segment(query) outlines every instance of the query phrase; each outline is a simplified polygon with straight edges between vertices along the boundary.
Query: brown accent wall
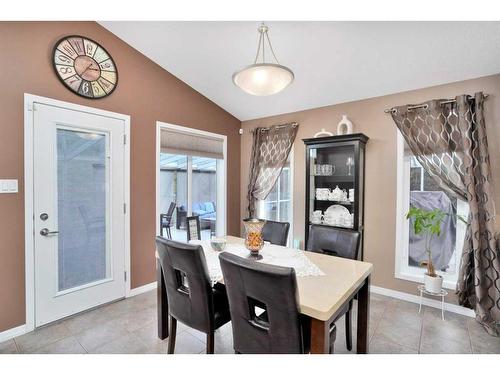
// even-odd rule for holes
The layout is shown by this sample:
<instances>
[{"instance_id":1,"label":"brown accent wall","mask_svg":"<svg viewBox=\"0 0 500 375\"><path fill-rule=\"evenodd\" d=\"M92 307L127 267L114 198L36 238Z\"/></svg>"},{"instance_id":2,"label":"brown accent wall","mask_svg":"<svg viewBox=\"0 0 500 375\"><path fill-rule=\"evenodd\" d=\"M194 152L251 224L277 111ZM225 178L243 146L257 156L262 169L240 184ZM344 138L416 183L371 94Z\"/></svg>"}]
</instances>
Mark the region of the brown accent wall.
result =
<instances>
[{"instance_id":1,"label":"brown accent wall","mask_svg":"<svg viewBox=\"0 0 500 375\"><path fill-rule=\"evenodd\" d=\"M0 178L14 178L19 180L19 194L0 194L0 332L24 324L25 320L24 231L23 94L28 93L131 115L131 283L133 288L155 281L154 239L156 222L155 193L155 129L157 120L228 135L228 180L227 229L229 234L239 234L240 198L239 171L240 165L240 137L238 133L240 121L144 56L95 22L0 22ZM58 39L69 34L81 34L101 43L115 59L119 73L118 88L108 98L97 100L84 99L74 94L64 87L54 74L51 64L51 50Z\"/></svg>"},{"instance_id":2,"label":"brown accent wall","mask_svg":"<svg viewBox=\"0 0 500 375\"><path fill-rule=\"evenodd\" d=\"M384 109L409 103L417 103L434 98L452 98L459 94L480 91L490 94L485 105L486 121L496 202L500 206L500 74L487 77L358 101L243 122L242 126L244 130L241 143L241 214L245 216L249 161L252 143L250 130L258 126L267 126L295 121L300 124L297 138L294 144L294 192L293 196L294 238L303 241L304 237L305 185L305 149L302 139L311 137L322 128L334 133L343 113L353 122L355 132L365 133L370 139L367 145L366 161L365 210L365 260L374 264L373 285L413 294L416 294L416 284L394 278L395 252L396 194L396 127L390 115L384 113ZM456 297L452 292L448 297L448 301L456 303Z\"/></svg>"}]
</instances>

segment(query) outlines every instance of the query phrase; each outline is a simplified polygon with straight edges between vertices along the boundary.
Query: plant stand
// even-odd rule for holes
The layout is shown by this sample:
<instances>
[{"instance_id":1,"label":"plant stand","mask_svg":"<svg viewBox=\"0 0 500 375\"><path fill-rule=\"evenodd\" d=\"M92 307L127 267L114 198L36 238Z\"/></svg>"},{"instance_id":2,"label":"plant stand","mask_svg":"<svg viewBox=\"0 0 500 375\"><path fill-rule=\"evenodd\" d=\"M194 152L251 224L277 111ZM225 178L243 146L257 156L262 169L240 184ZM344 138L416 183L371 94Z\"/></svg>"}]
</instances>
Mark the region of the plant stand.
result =
<instances>
[{"instance_id":1,"label":"plant stand","mask_svg":"<svg viewBox=\"0 0 500 375\"><path fill-rule=\"evenodd\" d=\"M424 285L419 285L418 288L420 295L419 313L420 315L422 305L423 297L424 294L437 297L441 297L441 312L443 322L445 320L444 315L444 300L445 296L449 293L444 289L440 289L442 290L438 293L433 293L426 290Z\"/></svg>"}]
</instances>

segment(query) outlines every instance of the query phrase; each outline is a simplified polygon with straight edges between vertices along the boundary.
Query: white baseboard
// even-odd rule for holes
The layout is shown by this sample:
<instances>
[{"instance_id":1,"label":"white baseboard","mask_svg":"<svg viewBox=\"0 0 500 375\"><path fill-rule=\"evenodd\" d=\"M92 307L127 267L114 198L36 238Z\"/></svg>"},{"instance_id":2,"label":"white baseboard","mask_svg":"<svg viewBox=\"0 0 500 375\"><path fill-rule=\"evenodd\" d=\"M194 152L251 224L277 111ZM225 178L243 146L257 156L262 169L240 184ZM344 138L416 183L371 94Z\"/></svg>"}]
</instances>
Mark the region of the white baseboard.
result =
<instances>
[{"instance_id":1,"label":"white baseboard","mask_svg":"<svg viewBox=\"0 0 500 375\"><path fill-rule=\"evenodd\" d=\"M143 285L139 287L130 290L130 291L127 297L132 297L149 291L153 290L157 288L157 283L156 281L149 284Z\"/></svg>"},{"instance_id":2,"label":"white baseboard","mask_svg":"<svg viewBox=\"0 0 500 375\"><path fill-rule=\"evenodd\" d=\"M371 286L370 291L374 293L410 302L417 304L420 302L420 297L417 295L410 294L390 289L380 287L376 286ZM444 302L444 309L447 311L463 315L470 317L475 317L475 313L474 310L457 305ZM441 302L437 300L427 298L423 298L422 304L426 306L433 307L441 310Z\"/></svg>"},{"instance_id":3,"label":"white baseboard","mask_svg":"<svg viewBox=\"0 0 500 375\"><path fill-rule=\"evenodd\" d=\"M26 333L26 326L25 324L20 326L9 329L5 331L0 332L0 343L16 337L22 335Z\"/></svg>"}]
</instances>

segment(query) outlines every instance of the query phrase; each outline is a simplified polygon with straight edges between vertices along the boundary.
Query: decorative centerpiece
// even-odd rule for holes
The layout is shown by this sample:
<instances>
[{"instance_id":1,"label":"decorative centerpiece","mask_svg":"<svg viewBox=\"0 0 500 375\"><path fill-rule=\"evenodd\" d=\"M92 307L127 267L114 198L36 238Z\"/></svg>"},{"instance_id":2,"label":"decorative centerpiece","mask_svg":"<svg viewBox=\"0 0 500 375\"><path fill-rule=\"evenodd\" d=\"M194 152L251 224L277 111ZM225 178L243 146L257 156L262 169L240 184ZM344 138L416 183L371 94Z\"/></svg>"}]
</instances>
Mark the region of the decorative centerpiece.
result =
<instances>
[{"instance_id":1,"label":"decorative centerpiece","mask_svg":"<svg viewBox=\"0 0 500 375\"><path fill-rule=\"evenodd\" d=\"M250 258L257 260L263 259L259 252L262 248L264 244L262 233L263 228L265 223L265 220L254 218L248 218L243 220L244 225L246 234L245 239L245 244L246 248L250 251Z\"/></svg>"}]
</instances>

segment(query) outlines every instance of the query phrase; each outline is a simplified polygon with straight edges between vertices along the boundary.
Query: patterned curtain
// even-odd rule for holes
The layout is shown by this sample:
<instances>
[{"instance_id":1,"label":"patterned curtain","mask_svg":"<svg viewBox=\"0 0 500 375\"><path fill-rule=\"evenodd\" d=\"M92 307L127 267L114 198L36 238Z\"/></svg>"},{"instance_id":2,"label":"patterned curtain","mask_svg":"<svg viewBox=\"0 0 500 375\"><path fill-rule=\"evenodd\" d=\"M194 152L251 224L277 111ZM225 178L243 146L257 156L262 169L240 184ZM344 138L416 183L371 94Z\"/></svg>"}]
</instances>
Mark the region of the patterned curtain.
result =
<instances>
[{"instance_id":1,"label":"patterned curtain","mask_svg":"<svg viewBox=\"0 0 500 375\"><path fill-rule=\"evenodd\" d=\"M474 98L465 95L457 96L455 101L432 100L417 106L409 105L394 108L391 113L393 118L409 147L425 170L444 188L455 193L469 204L470 211L462 255L457 290L460 305L475 309L476 319L490 334L498 336L497 322L500 318L500 254L495 242L495 208L491 180L489 156L483 111L484 97L480 91Z\"/></svg>"},{"instance_id":2,"label":"patterned curtain","mask_svg":"<svg viewBox=\"0 0 500 375\"><path fill-rule=\"evenodd\" d=\"M290 124L280 125L267 128L255 128L253 135L253 142L250 169L250 173L247 198L248 200L248 217L255 217L255 205L257 200L261 200L266 198L274 186L281 173L282 169L286 162L296 136L298 128L298 123L292 123Z\"/></svg>"}]
</instances>

